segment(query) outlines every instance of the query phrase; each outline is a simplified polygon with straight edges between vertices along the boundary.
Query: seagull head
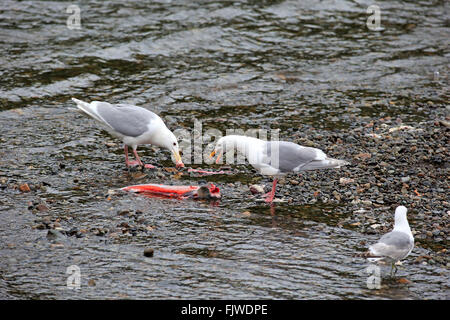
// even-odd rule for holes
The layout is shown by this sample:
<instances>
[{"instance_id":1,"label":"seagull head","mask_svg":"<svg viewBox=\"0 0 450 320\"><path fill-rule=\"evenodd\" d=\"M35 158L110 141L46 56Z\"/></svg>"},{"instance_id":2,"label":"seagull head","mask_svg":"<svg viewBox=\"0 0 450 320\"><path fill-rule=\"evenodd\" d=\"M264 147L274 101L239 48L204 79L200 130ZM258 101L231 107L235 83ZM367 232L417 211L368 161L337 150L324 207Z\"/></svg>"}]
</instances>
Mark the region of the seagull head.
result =
<instances>
[{"instance_id":1,"label":"seagull head","mask_svg":"<svg viewBox=\"0 0 450 320\"><path fill-rule=\"evenodd\" d=\"M395 219L394 230L396 230L406 232L410 231L410 229L407 218L407 208L403 206L398 206L395 211Z\"/></svg>"},{"instance_id":2,"label":"seagull head","mask_svg":"<svg viewBox=\"0 0 450 320\"><path fill-rule=\"evenodd\" d=\"M177 139L174 134L170 130L166 128L166 130L162 131L156 138L154 144L167 149L171 151L174 157L176 165L176 167L184 167L184 165L181 158L179 147Z\"/></svg>"},{"instance_id":3,"label":"seagull head","mask_svg":"<svg viewBox=\"0 0 450 320\"><path fill-rule=\"evenodd\" d=\"M227 146L230 139L229 136L225 136L227 137L223 137L218 140L213 151L211 152L210 157L211 158L213 158L216 154L217 156L216 161L215 161L217 165L219 163L220 159L223 155L224 152L226 152L226 146Z\"/></svg>"}]
</instances>

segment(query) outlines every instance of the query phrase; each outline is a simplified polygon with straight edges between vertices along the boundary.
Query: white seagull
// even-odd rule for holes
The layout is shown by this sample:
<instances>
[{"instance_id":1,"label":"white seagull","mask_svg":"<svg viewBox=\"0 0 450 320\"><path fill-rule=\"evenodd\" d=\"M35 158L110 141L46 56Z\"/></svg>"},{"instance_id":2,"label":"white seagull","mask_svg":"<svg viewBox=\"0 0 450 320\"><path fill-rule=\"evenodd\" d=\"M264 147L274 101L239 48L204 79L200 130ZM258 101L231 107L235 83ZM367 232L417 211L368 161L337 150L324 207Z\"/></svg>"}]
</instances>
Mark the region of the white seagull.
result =
<instances>
[{"instance_id":1,"label":"white seagull","mask_svg":"<svg viewBox=\"0 0 450 320\"><path fill-rule=\"evenodd\" d=\"M391 277L393 269L397 270L395 263L407 257L411 252L414 247L414 239L407 218L407 208L403 206L398 206L395 211L395 223L392 231L382 236L378 242L369 247L368 258L369 261L378 261L382 260L391 263Z\"/></svg>"},{"instance_id":2,"label":"white seagull","mask_svg":"<svg viewBox=\"0 0 450 320\"><path fill-rule=\"evenodd\" d=\"M78 108L102 124L111 135L122 140L124 144L125 160L126 166L139 165L143 168L153 168L153 166L148 164L144 165L140 159L136 151L138 145L147 144L155 145L170 150L175 158L176 167L184 167L179 151L179 147L176 137L166 126L162 119L154 113L144 108L133 105L123 104L114 105L106 102L96 101L89 103L73 98L71 99L76 103ZM128 161L128 145L132 148L136 161Z\"/></svg>"},{"instance_id":3,"label":"white seagull","mask_svg":"<svg viewBox=\"0 0 450 320\"><path fill-rule=\"evenodd\" d=\"M262 174L267 175L274 176L273 184L271 192L267 193L265 201L268 203L272 203L275 193L278 177L291 173L296 173L302 171L330 168L338 168L341 166L349 164L347 161L328 158L324 152L319 149L301 146L292 142L280 141L265 141L252 137L236 135L231 135L220 138L217 142L214 151L209 155L212 157L217 154L216 164L224 153L231 149L234 155L234 147L246 157L250 164Z\"/></svg>"}]
</instances>

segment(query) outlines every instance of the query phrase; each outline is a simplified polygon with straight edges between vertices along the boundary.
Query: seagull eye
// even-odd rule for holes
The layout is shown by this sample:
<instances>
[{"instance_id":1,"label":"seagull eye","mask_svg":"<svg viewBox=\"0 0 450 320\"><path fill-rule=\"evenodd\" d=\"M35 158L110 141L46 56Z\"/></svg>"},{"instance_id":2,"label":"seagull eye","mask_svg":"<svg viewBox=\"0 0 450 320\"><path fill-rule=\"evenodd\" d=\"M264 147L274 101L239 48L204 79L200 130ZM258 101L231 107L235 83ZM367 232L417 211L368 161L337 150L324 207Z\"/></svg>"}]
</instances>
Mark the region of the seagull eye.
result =
<instances>
[{"instance_id":1,"label":"seagull eye","mask_svg":"<svg viewBox=\"0 0 450 320\"><path fill-rule=\"evenodd\" d=\"M174 141L173 146L176 146L176 142L175 143Z\"/></svg>"}]
</instances>

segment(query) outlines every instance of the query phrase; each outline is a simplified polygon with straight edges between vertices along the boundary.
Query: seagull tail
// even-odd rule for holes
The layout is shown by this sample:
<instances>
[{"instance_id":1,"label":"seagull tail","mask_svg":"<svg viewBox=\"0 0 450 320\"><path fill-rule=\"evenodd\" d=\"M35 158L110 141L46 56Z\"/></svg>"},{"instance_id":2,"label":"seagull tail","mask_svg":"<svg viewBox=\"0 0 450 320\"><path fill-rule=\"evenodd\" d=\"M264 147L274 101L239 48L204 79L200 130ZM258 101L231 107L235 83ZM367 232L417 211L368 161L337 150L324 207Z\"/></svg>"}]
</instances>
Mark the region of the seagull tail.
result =
<instances>
[{"instance_id":1,"label":"seagull tail","mask_svg":"<svg viewBox=\"0 0 450 320\"><path fill-rule=\"evenodd\" d=\"M384 257L374 257L368 256L366 257L369 262L376 262L380 261L384 259Z\"/></svg>"},{"instance_id":2,"label":"seagull tail","mask_svg":"<svg viewBox=\"0 0 450 320\"><path fill-rule=\"evenodd\" d=\"M315 160L306 164L305 166L300 169L303 170L313 170L317 169L336 168L340 168L340 167L345 165L349 165L350 163L344 160L340 160L331 158L326 158L323 160Z\"/></svg>"},{"instance_id":3,"label":"seagull tail","mask_svg":"<svg viewBox=\"0 0 450 320\"><path fill-rule=\"evenodd\" d=\"M349 162L344 160L340 160L331 158L326 158L325 161L329 161L332 166L336 168L340 168L342 166L348 165L351 163Z\"/></svg>"},{"instance_id":4,"label":"seagull tail","mask_svg":"<svg viewBox=\"0 0 450 320\"><path fill-rule=\"evenodd\" d=\"M99 117L93 109L91 105L91 104L75 98L72 98L72 100L76 103L78 108L82 111L98 121L103 122L103 120L99 118Z\"/></svg>"},{"instance_id":5,"label":"seagull tail","mask_svg":"<svg viewBox=\"0 0 450 320\"><path fill-rule=\"evenodd\" d=\"M376 244L369 247L369 250L364 253L364 257L366 257L368 261L372 262L376 262L384 259L385 257L382 256L378 254L376 250L376 245L378 244Z\"/></svg>"}]
</instances>

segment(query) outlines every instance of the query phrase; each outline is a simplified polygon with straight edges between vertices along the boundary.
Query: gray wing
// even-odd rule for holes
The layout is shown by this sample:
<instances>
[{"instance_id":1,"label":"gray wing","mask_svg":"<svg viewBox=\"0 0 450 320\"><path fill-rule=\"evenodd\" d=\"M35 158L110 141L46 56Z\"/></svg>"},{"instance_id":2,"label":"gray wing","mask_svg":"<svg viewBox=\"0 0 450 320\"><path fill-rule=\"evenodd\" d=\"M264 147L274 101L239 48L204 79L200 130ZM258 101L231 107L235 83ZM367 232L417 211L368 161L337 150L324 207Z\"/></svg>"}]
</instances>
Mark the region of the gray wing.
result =
<instances>
[{"instance_id":1,"label":"gray wing","mask_svg":"<svg viewBox=\"0 0 450 320\"><path fill-rule=\"evenodd\" d=\"M137 106L124 104L114 105L104 102L96 102L96 110L98 114L104 121L107 124L116 131L126 136L135 137L140 136L148 130L148 125L159 118L156 114L146 109Z\"/></svg>"},{"instance_id":2,"label":"gray wing","mask_svg":"<svg viewBox=\"0 0 450 320\"><path fill-rule=\"evenodd\" d=\"M294 143L290 142L282 141L272 141L267 143L267 149L266 153L272 165L274 161L278 160L278 169L282 172L292 172L296 168L304 166L316 160L319 155L321 151L317 149L308 147L303 147ZM274 157L272 160L272 155Z\"/></svg>"},{"instance_id":3,"label":"gray wing","mask_svg":"<svg viewBox=\"0 0 450 320\"><path fill-rule=\"evenodd\" d=\"M388 245L393 246L400 249L404 248L405 249L410 247L412 242L410 238L406 233L398 231L392 231L382 236L379 242Z\"/></svg>"},{"instance_id":4,"label":"gray wing","mask_svg":"<svg viewBox=\"0 0 450 320\"><path fill-rule=\"evenodd\" d=\"M379 256L389 257L395 260L399 260L407 256L414 246L414 243L406 233L397 231L392 231L382 236L380 240L375 244L370 247L371 252L376 255Z\"/></svg>"}]
</instances>

